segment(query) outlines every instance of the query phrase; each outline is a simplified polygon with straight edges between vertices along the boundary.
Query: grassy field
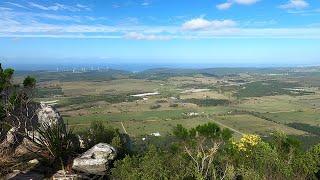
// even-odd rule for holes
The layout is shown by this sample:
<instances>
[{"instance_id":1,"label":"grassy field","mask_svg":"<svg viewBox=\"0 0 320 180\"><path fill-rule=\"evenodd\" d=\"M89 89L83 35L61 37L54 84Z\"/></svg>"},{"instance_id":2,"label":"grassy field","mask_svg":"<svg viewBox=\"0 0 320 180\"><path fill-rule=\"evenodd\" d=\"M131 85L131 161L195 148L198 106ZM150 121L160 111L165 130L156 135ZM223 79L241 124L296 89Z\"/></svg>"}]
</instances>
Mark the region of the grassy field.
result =
<instances>
[{"instance_id":1,"label":"grassy field","mask_svg":"<svg viewBox=\"0 0 320 180\"><path fill-rule=\"evenodd\" d=\"M94 95L98 94L115 93L135 93L152 92L156 90L160 87L161 82L156 81L142 80L126 79L123 79L119 80L106 81L98 82L85 81L75 82L63 82L59 85L63 88L63 93L67 96L73 96Z\"/></svg>"},{"instance_id":2,"label":"grassy field","mask_svg":"<svg viewBox=\"0 0 320 180\"><path fill-rule=\"evenodd\" d=\"M209 122L215 122L224 128L231 128L235 133L235 137L239 137L243 133L253 133L266 136L275 131L281 131L313 144L317 138L320 125L320 90L318 86L314 86L319 81L315 79L314 73L308 76L308 72L288 74L278 70L269 70L277 75L268 74L268 70L264 70L259 74L259 70L246 69L252 73L242 70L237 73L228 73L217 76L210 69L201 71L187 70L177 70L173 72L169 70L147 71L141 74L131 74L127 72L102 72L78 74L67 73L58 75L51 72L46 76L42 71L40 83L38 85L39 92L38 101L49 100L58 100L58 108L68 125L76 130L85 130L92 121L101 121L106 125L118 128L122 131L126 130L130 136L137 137L156 132L162 135L169 134L174 126L181 124L189 128ZM160 95L137 98L129 96L133 94L158 91ZM296 93L289 89L302 89L309 93ZM206 89L201 92L190 92L195 90ZM188 113L196 113L196 116L189 116ZM307 84L302 80L308 79ZM312 84L312 78L316 81Z\"/></svg>"},{"instance_id":3,"label":"grassy field","mask_svg":"<svg viewBox=\"0 0 320 180\"><path fill-rule=\"evenodd\" d=\"M301 110L309 108L301 104L301 102L299 102L298 98L284 95L280 95L282 96L272 96L260 97L250 98L240 101L240 103L235 106L236 108L250 111L263 112L263 113L270 112L288 112Z\"/></svg>"},{"instance_id":4,"label":"grassy field","mask_svg":"<svg viewBox=\"0 0 320 180\"><path fill-rule=\"evenodd\" d=\"M273 120L282 124L297 123L297 122L302 123L309 124L315 126L319 126L320 128L320 112L310 111L300 111L296 112L288 112L270 113L266 113L263 115Z\"/></svg>"},{"instance_id":5,"label":"grassy field","mask_svg":"<svg viewBox=\"0 0 320 180\"><path fill-rule=\"evenodd\" d=\"M289 126L282 125L268 121L265 120L260 118L255 117L251 115L227 115L225 116L221 116L216 118L215 120L226 125L236 129L243 133L248 133L259 134L264 136L268 135L273 132L276 131L284 132L291 135L302 135L307 133L305 132L288 127Z\"/></svg>"}]
</instances>

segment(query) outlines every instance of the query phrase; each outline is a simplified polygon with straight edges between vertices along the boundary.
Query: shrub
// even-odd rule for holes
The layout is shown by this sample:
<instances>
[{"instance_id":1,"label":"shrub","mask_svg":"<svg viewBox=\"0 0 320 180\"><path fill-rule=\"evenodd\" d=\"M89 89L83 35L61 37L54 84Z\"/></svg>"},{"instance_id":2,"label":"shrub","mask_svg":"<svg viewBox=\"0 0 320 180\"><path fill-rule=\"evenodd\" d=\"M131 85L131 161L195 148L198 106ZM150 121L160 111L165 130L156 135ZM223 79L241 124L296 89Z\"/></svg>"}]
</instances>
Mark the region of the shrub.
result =
<instances>
[{"instance_id":1,"label":"shrub","mask_svg":"<svg viewBox=\"0 0 320 180\"><path fill-rule=\"evenodd\" d=\"M17 163L15 159L11 157L7 151L9 150L1 148L0 151L0 177L2 177L7 174L12 170L12 166L13 166Z\"/></svg>"},{"instance_id":2,"label":"shrub","mask_svg":"<svg viewBox=\"0 0 320 180\"><path fill-rule=\"evenodd\" d=\"M117 132L117 130L112 128L106 128L101 121L92 121L89 129L83 132L81 132L79 133L84 142L85 148L88 149L95 145L99 143L111 143L113 138L116 136Z\"/></svg>"},{"instance_id":3,"label":"shrub","mask_svg":"<svg viewBox=\"0 0 320 180\"><path fill-rule=\"evenodd\" d=\"M39 148L36 154L43 158L47 162L52 165L60 165L62 162L65 166L73 155L74 156L79 149L79 140L72 130L68 130L64 124L59 123L57 124L44 124L36 130L32 137L30 135L29 139ZM33 152L34 149L29 149Z\"/></svg>"},{"instance_id":4,"label":"shrub","mask_svg":"<svg viewBox=\"0 0 320 180\"><path fill-rule=\"evenodd\" d=\"M197 179L210 179L210 177L215 177L219 176L218 170L213 162L218 154L225 144L232 136L231 130L225 129L221 129L217 124L213 123L208 123L203 125L200 125L195 128L188 130L181 125L177 125L174 129L173 134L178 138L182 140L181 146L186 156L191 160L190 163L193 168L193 173ZM222 176L225 176L229 168L228 163L226 166L222 167L223 171Z\"/></svg>"},{"instance_id":5,"label":"shrub","mask_svg":"<svg viewBox=\"0 0 320 180\"><path fill-rule=\"evenodd\" d=\"M161 100L157 100L156 103L167 103L168 101L164 99L159 99Z\"/></svg>"},{"instance_id":6,"label":"shrub","mask_svg":"<svg viewBox=\"0 0 320 180\"><path fill-rule=\"evenodd\" d=\"M161 107L161 105L159 104L154 104L150 106L150 109L157 109Z\"/></svg>"},{"instance_id":7,"label":"shrub","mask_svg":"<svg viewBox=\"0 0 320 180\"><path fill-rule=\"evenodd\" d=\"M179 106L178 103L172 103L168 106L171 107L178 107Z\"/></svg>"},{"instance_id":8,"label":"shrub","mask_svg":"<svg viewBox=\"0 0 320 180\"><path fill-rule=\"evenodd\" d=\"M116 129L109 127L104 126L104 124L100 121L92 121L89 129L83 132L79 133L81 138L84 142L85 149L88 149L99 143L106 143L111 145L117 149L118 154L118 158L122 158L127 154L130 152L130 138L125 134L121 134L118 129Z\"/></svg>"},{"instance_id":9,"label":"shrub","mask_svg":"<svg viewBox=\"0 0 320 180\"><path fill-rule=\"evenodd\" d=\"M121 180L132 179L156 179L154 180L161 179L194 179L192 168L189 163L188 160L181 156L181 154L173 154L169 152L158 149L153 146L149 146L148 150L143 154L139 156L127 156L122 160L116 161L115 166L112 170L112 178Z\"/></svg>"}]
</instances>

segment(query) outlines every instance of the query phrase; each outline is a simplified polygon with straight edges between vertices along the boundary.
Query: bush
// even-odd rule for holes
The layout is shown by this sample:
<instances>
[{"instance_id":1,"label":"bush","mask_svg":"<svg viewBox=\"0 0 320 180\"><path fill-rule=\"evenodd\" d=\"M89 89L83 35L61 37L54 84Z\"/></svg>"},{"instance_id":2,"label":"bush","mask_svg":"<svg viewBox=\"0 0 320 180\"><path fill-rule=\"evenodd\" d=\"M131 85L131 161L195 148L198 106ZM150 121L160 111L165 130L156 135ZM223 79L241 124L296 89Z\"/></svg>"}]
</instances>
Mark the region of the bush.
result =
<instances>
[{"instance_id":1,"label":"bush","mask_svg":"<svg viewBox=\"0 0 320 180\"><path fill-rule=\"evenodd\" d=\"M161 105L159 104L154 104L150 106L150 109L157 109L161 107Z\"/></svg>"},{"instance_id":2,"label":"bush","mask_svg":"<svg viewBox=\"0 0 320 180\"><path fill-rule=\"evenodd\" d=\"M149 146L148 151L140 156L127 156L122 160L116 161L115 166L112 170L112 178L121 180L132 179L155 179L153 180L162 179L194 179L192 168L189 163L188 160L181 156L181 154L176 154L158 149L153 146Z\"/></svg>"},{"instance_id":3,"label":"bush","mask_svg":"<svg viewBox=\"0 0 320 180\"><path fill-rule=\"evenodd\" d=\"M175 136L173 141L168 141L167 145L171 143L171 148L159 146L161 148L155 148L154 143L147 144L146 152L140 152L134 156L127 156L123 159L116 162L111 174L111 178L118 179L204 179L268 179L319 179L320 171L320 145L315 146L308 151L303 151L299 149L299 143L295 140L280 133L274 133L270 142L263 141L258 135L245 135L238 141L230 141L231 131L221 129L216 124L208 123L192 129L187 129L180 125L174 128L173 133Z\"/></svg>"},{"instance_id":4,"label":"bush","mask_svg":"<svg viewBox=\"0 0 320 180\"><path fill-rule=\"evenodd\" d=\"M83 141L84 141L85 149L88 149L95 145L99 143L106 143L110 144L112 141L112 140L116 135L118 133L116 129L110 128L106 128L101 121L94 121L92 122L91 123L90 128L87 130L79 133Z\"/></svg>"},{"instance_id":5,"label":"bush","mask_svg":"<svg viewBox=\"0 0 320 180\"><path fill-rule=\"evenodd\" d=\"M61 124L54 124L50 125L48 124L44 124L36 130L34 136L28 138L40 149L35 153L52 165L58 165L62 164L67 165L68 161L74 156L79 149L79 140L72 130L68 130L65 125L60 123ZM30 149L32 153L34 149Z\"/></svg>"},{"instance_id":6,"label":"bush","mask_svg":"<svg viewBox=\"0 0 320 180\"><path fill-rule=\"evenodd\" d=\"M118 129L116 129L109 127L105 127L103 123L100 121L92 121L89 129L83 132L79 133L81 138L84 142L85 150L90 148L99 143L106 143L111 145L117 149L118 154L118 158L123 158L126 154L130 153L130 138L125 134L121 134Z\"/></svg>"},{"instance_id":7,"label":"bush","mask_svg":"<svg viewBox=\"0 0 320 180\"><path fill-rule=\"evenodd\" d=\"M159 99L161 100L157 100L156 103L167 103L168 101L164 99Z\"/></svg>"},{"instance_id":8,"label":"bush","mask_svg":"<svg viewBox=\"0 0 320 180\"><path fill-rule=\"evenodd\" d=\"M180 106L176 103L173 103L168 106L170 107L176 107Z\"/></svg>"}]
</instances>

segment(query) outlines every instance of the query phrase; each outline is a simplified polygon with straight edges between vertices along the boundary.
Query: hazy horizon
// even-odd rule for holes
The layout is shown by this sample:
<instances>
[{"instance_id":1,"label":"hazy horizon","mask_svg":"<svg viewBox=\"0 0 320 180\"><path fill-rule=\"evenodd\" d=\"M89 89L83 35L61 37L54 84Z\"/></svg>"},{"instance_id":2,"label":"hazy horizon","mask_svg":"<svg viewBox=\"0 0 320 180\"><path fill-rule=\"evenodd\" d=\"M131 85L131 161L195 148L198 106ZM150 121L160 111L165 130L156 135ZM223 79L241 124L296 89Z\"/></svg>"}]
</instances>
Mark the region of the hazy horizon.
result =
<instances>
[{"instance_id":1,"label":"hazy horizon","mask_svg":"<svg viewBox=\"0 0 320 180\"><path fill-rule=\"evenodd\" d=\"M307 67L319 67L320 65L315 63L313 64L270 64L264 64L242 63L189 63L174 63L176 62L168 63L159 63L161 62L151 63L138 62L136 63L122 63L124 62L116 63L117 62L103 63L99 62L93 63L53 63L55 62L49 63L10 63L2 62L3 66L11 67L19 71L37 71L41 70L48 71L61 71L84 70L93 70L110 69L130 71L134 72L137 71L141 71L150 69L163 68L170 68L191 69L195 69L218 68L284 68Z\"/></svg>"}]
</instances>

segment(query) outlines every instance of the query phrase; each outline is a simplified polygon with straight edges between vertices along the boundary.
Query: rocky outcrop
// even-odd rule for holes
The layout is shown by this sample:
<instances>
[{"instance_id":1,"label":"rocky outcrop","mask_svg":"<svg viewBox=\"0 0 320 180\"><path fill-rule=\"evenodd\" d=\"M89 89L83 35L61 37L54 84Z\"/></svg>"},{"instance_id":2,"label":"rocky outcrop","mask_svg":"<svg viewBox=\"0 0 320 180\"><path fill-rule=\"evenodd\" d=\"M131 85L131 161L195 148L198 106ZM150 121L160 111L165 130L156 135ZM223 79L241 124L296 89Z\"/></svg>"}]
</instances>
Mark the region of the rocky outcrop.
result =
<instances>
[{"instance_id":1,"label":"rocky outcrop","mask_svg":"<svg viewBox=\"0 0 320 180\"><path fill-rule=\"evenodd\" d=\"M1 136L4 136L3 140L0 144L0 148L6 148L13 147L15 150L19 146L25 141L25 137L28 136L31 138L34 136L37 136L37 132L35 130L40 127L44 127L45 128L52 125L57 124L64 124L63 120L59 112L52 106L41 103L42 104L31 104L30 108L26 112L22 111L20 112L24 112L23 117L19 118L20 122L18 124L16 119L12 117L7 117L5 121L8 125L9 124L13 127L6 132L2 132Z\"/></svg>"},{"instance_id":2,"label":"rocky outcrop","mask_svg":"<svg viewBox=\"0 0 320 180\"><path fill-rule=\"evenodd\" d=\"M63 120L59 112L52 106L41 103L40 106L40 107L37 111L37 113L38 123L43 126L44 124L47 125L51 126L55 124L58 124L63 123Z\"/></svg>"},{"instance_id":3,"label":"rocky outcrop","mask_svg":"<svg viewBox=\"0 0 320 180\"><path fill-rule=\"evenodd\" d=\"M29 180L38 180L46 178L44 176L44 175L37 173L38 172L26 171L14 170L13 172L5 176L4 179L17 180L24 180L28 179ZM1 176L0 178L1 180Z\"/></svg>"},{"instance_id":4,"label":"rocky outcrop","mask_svg":"<svg viewBox=\"0 0 320 180\"><path fill-rule=\"evenodd\" d=\"M78 174L67 172L63 170L60 170L54 174L50 179L55 180L84 180L88 179L89 180L90 178L82 174Z\"/></svg>"},{"instance_id":5,"label":"rocky outcrop","mask_svg":"<svg viewBox=\"0 0 320 180\"><path fill-rule=\"evenodd\" d=\"M101 175L105 175L107 170L109 169L109 164L116 158L117 154L117 152L115 148L108 144L104 143L99 143L84 153L79 157L74 159L72 167L74 170L90 174Z\"/></svg>"}]
</instances>

